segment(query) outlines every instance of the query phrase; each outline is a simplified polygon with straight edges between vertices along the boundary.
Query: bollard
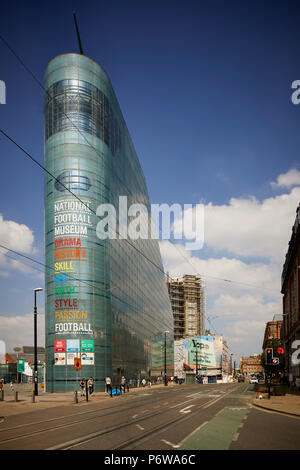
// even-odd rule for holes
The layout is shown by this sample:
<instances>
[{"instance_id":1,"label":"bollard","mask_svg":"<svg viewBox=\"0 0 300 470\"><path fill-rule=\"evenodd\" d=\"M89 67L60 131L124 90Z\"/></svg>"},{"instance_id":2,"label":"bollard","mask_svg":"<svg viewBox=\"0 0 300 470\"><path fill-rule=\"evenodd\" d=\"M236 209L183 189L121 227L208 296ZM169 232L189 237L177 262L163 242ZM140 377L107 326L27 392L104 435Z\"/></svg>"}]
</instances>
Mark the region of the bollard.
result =
<instances>
[{"instance_id":1,"label":"bollard","mask_svg":"<svg viewBox=\"0 0 300 470\"><path fill-rule=\"evenodd\" d=\"M35 403L35 394L33 389L32 392L32 403Z\"/></svg>"},{"instance_id":2,"label":"bollard","mask_svg":"<svg viewBox=\"0 0 300 470\"><path fill-rule=\"evenodd\" d=\"M0 401L4 401L4 390L1 390L0 397Z\"/></svg>"},{"instance_id":3,"label":"bollard","mask_svg":"<svg viewBox=\"0 0 300 470\"><path fill-rule=\"evenodd\" d=\"M15 402L18 402L18 393L19 392L15 391Z\"/></svg>"},{"instance_id":4,"label":"bollard","mask_svg":"<svg viewBox=\"0 0 300 470\"><path fill-rule=\"evenodd\" d=\"M78 403L78 394L76 390L74 393L74 403Z\"/></svg>"}]
</instances>

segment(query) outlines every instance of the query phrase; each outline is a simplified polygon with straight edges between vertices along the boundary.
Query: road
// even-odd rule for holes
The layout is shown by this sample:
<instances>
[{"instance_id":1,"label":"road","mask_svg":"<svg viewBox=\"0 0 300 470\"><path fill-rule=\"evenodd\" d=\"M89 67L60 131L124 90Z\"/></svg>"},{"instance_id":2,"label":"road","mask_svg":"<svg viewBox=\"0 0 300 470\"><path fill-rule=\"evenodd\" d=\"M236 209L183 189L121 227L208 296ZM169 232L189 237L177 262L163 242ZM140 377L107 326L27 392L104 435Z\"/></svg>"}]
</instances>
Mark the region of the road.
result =
<instances>
[{"instance_id":1,"label":"road","mask_svg":"<svg viewBox=\"0 0 300 470\"><path fill-rule=\"evenodd\" d=\"M261 410L252 406L253 386L246 383L233 384L189 385L178 385L134 391L119 397L107 397L97 403L91 401L86 404L73 404L69 406L62 406L10 416L0 423L0 450L22 450L26 449L45 450L162 450L166 451L231 449L232 450L300 450L300 419Z\"/></svg>"}]
</instances>

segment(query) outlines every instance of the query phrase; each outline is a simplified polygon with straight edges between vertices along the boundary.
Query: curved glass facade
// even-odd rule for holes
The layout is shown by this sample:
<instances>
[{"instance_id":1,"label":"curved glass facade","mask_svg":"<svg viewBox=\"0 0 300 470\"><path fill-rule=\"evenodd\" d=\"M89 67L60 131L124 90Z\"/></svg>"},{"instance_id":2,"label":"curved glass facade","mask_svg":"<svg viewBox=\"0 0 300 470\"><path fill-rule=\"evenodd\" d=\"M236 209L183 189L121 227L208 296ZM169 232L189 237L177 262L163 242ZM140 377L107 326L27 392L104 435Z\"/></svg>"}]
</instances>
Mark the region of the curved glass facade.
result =
<instances>
[{"instance_id":1,"label":"curved glass facade","mask_svg":"<svg viewBox=\"0 0 300 470\"><path fill-rule=\"evenodd\" d=\"M74 391L78 378L94 376L96 390L104 390L104 377L109 374L115 383L119 383L121 375L125 374L128 380L148 377L151 373L152 345L156 338L161 338L166 330L173 334L173 317L164 277L159 248L157 240L149 239L126 240L119 239L118 231L113 239L100 240L95 233L99 219L95 214L99 205L103 203L114 204L118 218L119 196L127 196L128 207L133 203L145 204L150 215L150 207L145 180L129 134L108 76L98 64L85 56L77 54L64 54L55 58L48 64L45 75L45 167L55 178L45 174L45 203L46 313L46 373L47 391ZM74 358L81 358L81 369L76 372L74 365Z\"/></svg>"}]
</instances>

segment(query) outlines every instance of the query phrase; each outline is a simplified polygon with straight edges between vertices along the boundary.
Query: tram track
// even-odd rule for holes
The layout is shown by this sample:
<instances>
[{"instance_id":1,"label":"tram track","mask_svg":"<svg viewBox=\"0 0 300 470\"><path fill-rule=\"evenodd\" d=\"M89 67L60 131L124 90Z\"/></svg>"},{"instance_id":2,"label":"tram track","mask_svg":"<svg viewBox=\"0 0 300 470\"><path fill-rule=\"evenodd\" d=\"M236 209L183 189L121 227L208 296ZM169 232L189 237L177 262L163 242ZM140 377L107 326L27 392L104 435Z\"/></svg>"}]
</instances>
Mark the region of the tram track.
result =
<instances>
[{"instance_id":1,"label":"tram track","mask_svg":"<svg viewBox=\"0 0 300 470\"><path fill-rule=\"evenodd\" d=\"M22 441L36 436L74 427L74 432L83 423L87 423L104 418L116 416L120 414L127 413L131 410L137 411L147 404L148 408L158 401L166 393L169 398L169 406L164 405L165 402L162 399L160 409L145 414L146 410L142 410L142 415L134 414L134 417L122 423L107 427L101 430L78 437L70 441L64 442L57 445L50 445L46 450L65 450L75 448L80 445L102 436L111 434L125 428L142 422L149 419L161 416L175 409L205 397L205 395L196 393L188 397L183 389L171 390L179 393L172 393L168 390L158 392L156 396L156 390L153 395L154 400L149 401L149 397L144 397L127 406L128 402L125 397L121 398L120 402L111 406L107 406L101 409L93 409L56 417L44 420L35 421L5 428L0 427L0 449L5 448L5 444L16 442L16 448L25 447ZM192 417L199 412L199 410L206 407L222 398L232 391L231 389L224 394L223 391L216 399L216 395L210 400L206 401L197 407L197 411L190 412L189 416L185 415L174 418L163 424L156 426L152 429L144 432L132 440L126 440L112 449L122 449L129 445L144 439L171 426L186 420ZM6 437L4 432L12 432L20 430L21 434ZM45 428L32 430L34 426L46 425L50 423L56 424ZM189 399L174 404L174 397L177 401L182 396ZM72 420L74 417L78 419L68 422L59 422L63 420ZM136 400L137 396L133 395L127 398ZM22 430L27 430L30 432L22 432ZM47 441L47 436L45 436L45 444ZM100 425L103 426L103 420ZM205 390L209 393L208 389Z\"/></svg>"},{"instance_id":2,"label":"tram track","mask_svg":"<svg viewBox=\"0 0 300 470\"><path fill-rule=\"evenodd\" d=\"M124 423L89 434L64 443L47 448L46 450L70 450L100 437L139 423L151 418L168 413L172 409L182 406L189 402L199 399L199 396L196 397L168 408L136 418ZM166 431L169 428L177 424L183 423L183 422L196 416L203 408L207 408L231 393L234 389L232 388L224 394L220 394L217 398L215 397L198 406L196 410L187 415L176 417L149 430L141 433L140 435L130 439L128 439L110 448L109 450L125 450L129 445L140 443L150 439L155 434Z\"/></svg>"}]
</instances>

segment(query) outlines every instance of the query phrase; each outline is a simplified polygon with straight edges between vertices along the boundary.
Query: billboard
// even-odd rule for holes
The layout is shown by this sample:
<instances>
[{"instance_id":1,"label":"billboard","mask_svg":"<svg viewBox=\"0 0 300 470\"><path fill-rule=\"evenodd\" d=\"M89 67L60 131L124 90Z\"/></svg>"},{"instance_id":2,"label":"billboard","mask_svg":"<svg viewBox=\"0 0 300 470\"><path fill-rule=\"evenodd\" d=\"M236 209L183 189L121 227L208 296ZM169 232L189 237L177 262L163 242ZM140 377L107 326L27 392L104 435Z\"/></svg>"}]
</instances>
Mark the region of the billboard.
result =
<instances>
[{"instance_id":1,"label":"billboard","mask_svg":"<svg viewBox=\"0 0 300 470\"><path fill-rule=\"evenodd\" d=\"M188 369L189 368L194 369L197 363L199 369L201 366L215 368L221 368L223 344L223 336L198 336L184 339L176 342L175 357L175 362L180 370L180 362L182 362L182 368Z\"/></svg>"}]
</instances>

